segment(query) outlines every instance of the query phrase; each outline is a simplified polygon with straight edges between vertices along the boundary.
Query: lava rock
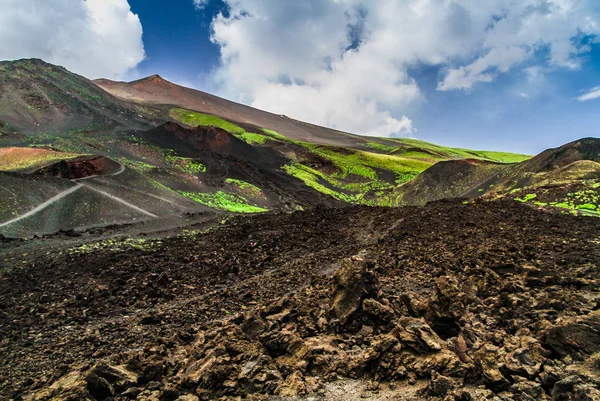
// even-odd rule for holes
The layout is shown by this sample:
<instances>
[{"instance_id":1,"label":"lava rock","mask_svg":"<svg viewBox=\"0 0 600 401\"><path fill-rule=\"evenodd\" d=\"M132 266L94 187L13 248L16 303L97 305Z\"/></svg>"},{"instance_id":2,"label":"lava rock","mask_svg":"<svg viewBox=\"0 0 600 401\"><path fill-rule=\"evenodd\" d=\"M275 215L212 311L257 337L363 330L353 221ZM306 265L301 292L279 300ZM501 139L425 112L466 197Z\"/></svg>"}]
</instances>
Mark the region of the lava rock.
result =
<instances>
[{"instance_id":1,"label":"lava rock","mask_svg":"<svg viewBox=\"0 0 600 401\"><path fill-rule=\"evenodd\" d=\"M345 325L353 313L360 308L363 299L375 297L378 290L378 279L374 272L369 269L369 264L361 260L354 261L346 258L334 276L334 296L331 308L331 312L339 321L341 325Z\"/></svg>"},{"instance_id":2,"label":"lava rock","mask_svg":"<svg viewBox=\"0 0 600 401\"><path fill-rule=\"evenodd\" d=\"M568 319L549 329L545 337L545 344L562 357L569 355L576 359L581 360L586 356L600 351L600 311L595 311L586 316Z\"/></svg>"}]
</instances>

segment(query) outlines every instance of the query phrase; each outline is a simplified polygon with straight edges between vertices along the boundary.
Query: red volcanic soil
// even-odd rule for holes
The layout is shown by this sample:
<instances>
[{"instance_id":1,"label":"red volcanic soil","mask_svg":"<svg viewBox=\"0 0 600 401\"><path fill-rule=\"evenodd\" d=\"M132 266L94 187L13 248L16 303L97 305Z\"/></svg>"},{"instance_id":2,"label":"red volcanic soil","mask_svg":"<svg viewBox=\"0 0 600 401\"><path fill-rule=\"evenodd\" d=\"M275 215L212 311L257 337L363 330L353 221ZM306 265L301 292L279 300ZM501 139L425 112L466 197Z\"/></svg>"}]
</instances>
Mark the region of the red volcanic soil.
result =
<instances>
[{"instance_id":1,"label":"red volcanic soil","mask_svg":"<svg viewBox=\"0 0 600 401\"><path fill-rule=\"evenodd\" d=\"M60 177L70 179L79 179L94 176L109 175L117 173L121 167L119 163L102 156L89 158L72 160L64 160L42 168L36 171L35 174L42 175Z\"/></svg>"},{"instance_id":2,"label":"red volcanic soil","mask_svg":"<svg viewBox=\"0 0 600 401\"><path fill-rule=\"evenodd\" d=\"M175 123L166 123L158 127L140 134L143 140L163 148L173 149L178 155L192 158L214 154L226 157L231 157L263 166L280 166L288 161L273 149L263 147L259 148L252 146L219 128L202 126L195 128L185 128Z\"/></svg>"},{"instance_id":3,"label":"red volcanic soil","mask_svg":"<svg viewBox=\"0 0 600 401\"><path fill-rule=\"evenodd\" d=\"M364 142L364 138L354 135L342 134L337 131L319 126L299 121L283 116L267 112L226 100L210 94L176 85L156 75L128 83L101 79L92 81L97 85L116 97L126 100L159 104L175 105L184 108L214 115L243 124L249 124L274 130L292 139L353 148L358 147L358 142Z\"/></svg>"},{"instance_id":4,"label":"red volcanic soil","mask_svg":"<svg viewBox=\"0 0 600 401\"><path fill-rule=\"evenodd\" d=\"M9 147L7 148L0 148L0 170L20 170L22 165L26 167L29 165L38 166L46 164L50 161L58 159L62 157L69 158L75 155L51 150L25 147Z\"/></svg>"}]
</instances>

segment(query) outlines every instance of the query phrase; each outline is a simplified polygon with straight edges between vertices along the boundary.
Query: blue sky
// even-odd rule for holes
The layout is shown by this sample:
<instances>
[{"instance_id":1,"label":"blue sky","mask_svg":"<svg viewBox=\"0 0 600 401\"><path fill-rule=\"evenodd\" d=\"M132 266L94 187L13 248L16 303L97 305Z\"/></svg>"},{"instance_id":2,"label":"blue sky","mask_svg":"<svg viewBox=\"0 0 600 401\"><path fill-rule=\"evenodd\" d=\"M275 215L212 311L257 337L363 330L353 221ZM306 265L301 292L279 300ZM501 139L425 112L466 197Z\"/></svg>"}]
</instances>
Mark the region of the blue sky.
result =
<instances>
[{"instance_id":1,"label":"blue sky","mask_svg":"<svg viewBox=\"0 0 600 401\"><path fill-rule=\"evenodd\" d=\"M210 90L210 82L207 76L219 63L219 46L210 41L210 32L212 19L220 12L226 12L227 6L220 0L211 1L204 9L196 9L192 0L175 0L171 1L157 0L129 0L132 12L138 15L144 30L143 40L146 53L146 59L140 63L129 78L135 78L155 74L159 74L166 78L201 89Z\"/></svg>"},{"instance_id":2,"label":"blue sky","mask_svg":"<svg viewBox=\"0 0 600 401\"><path fill-rule=\"evenodd\" d=\"M91 78L103 77L130 80L157 73L172 81L267 110L353 133L381 136L408 136L452 146L533 153L586 136L598 136L600 96L600 48L596 41L600 30L600 2L593 0L384 0L373 2L362 0L306 0L301 2L276 0L93 0L74 2L69 0L0 0L4 10L0 18L0 59L39 57ZM28 34L13 35L17 30Z\"/></svg>"}]
</instances>

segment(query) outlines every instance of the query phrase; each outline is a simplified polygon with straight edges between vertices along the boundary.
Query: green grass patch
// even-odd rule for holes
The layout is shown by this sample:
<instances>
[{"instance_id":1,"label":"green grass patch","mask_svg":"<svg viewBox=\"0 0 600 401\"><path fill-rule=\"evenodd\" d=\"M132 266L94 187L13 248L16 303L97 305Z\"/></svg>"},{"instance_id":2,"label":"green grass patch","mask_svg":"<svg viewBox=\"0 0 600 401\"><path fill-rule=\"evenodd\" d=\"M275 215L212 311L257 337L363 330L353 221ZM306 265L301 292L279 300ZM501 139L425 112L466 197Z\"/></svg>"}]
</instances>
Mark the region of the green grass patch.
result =
<instances>
[{"instance_id":1,"label":"green grass patch","mask_svg":"<svg viewBox=\"0 0 600 401\"><path fill-rule=\"evenodd\" d=\"M390 153L398 149L398 147L394 147L386 145L376 142L366 142L364 145L369 148L383 152Z\"/></svg>"},{"instance_id":2,"label":"green grass patch","mask_svg":"<svg viewBox=\"0 0 600 401\"><path fill-rule=\"evenodd\" d=\"M146 173L156 168L156 166L146 163L142 161L127 159L129 158L120 157L116 158L119 162L128 167L140 173Z\"/></svg>"},{"instance_id":3,"label":"green grass patch","mask_svg":"<svg viewBox=\"0 0 600 401\"><path fill-rule=\"evenodd\" d=\"M256 145L261 145L265 143L268 139L272 139L270 137L262 134L247 132L242 133L244 134L233 134L233 135L247 143L253 145L258 144Z\"/></svg>"},{"instance_id":4,"label":"green grass patch","mask_svg":"<svg viewBox=\"0 0 600 401\"><path fill-rule=\"evenodd\" d=\"M212 208L238 213L257 213L266 212L269 210L264 208L250 204L246 199L241 196L231 194L221 191L214 193L198 193L179 191L180 194L189 198L199 203Z\"/></svg>"},{"instance_id":5,"label":"green grass patch","mask_svg":"<svg viewBox=\"0 0 600 401\"><path fill-rule=\"evenodd\" d=\"M165 161L170 165L185 173L193 175L197 175L206 172L206 166L195 159L176 156L169 154L165 154Z\"/></svg>"},{"instance_id":6,"label":"green grass patch","mask_svg":"<svg viewBox=\"0 0 600 401\"><path fill-rule=\"evenodd\" d=\"M522 198L515 198L515 200L520 202L525 203L537 198L537 194L531 193L532 194L527 194Z\"/></svg>"},{"instance_id":7,"label":"green grass patch","mask_svg":"<svg viewBox=\"0 0 600 401\"><path fill-rule=\"evenodd\" d=\"M243 193L248 194L248 196L256 198L261 196L262 190L258 187L250 183L244 181L231 178L227 178L225 181L226 184L237 186Z\"/></svg>"},{"instance_id":8,"label":"green grass patch","mask_svg":"<svg viewBox=\"0 0 600 401\"><path fill-rule=\"evenodd\" d=\"M446 147L411 138L385 138L386 140L395 142L404 147L410 148L407 153L400 153L400 155L408 157L417 156L410 153L415 151L420 153L419 157L439 158L440 160L449 159L466 159L471 158L503 163L515 163L524 161L530 159L532 156L506 152L488 151L482 151L459 148ZM421 153L416 149L421 149L427 152ZM426 153L430 151L433 155Z\"/></svg>"},{"instance_id":9,"label":"green grass patch","mask_svg":"<svg viewBox=\"0 0 600 401\"><path fill-rule=\"evenodd\" d=\"M178 108L174 108L169 112L172 118L189 126L210 126L220 128L232 134L243 134L247 132L242 128L219 117Z\"/></svg>"},{"instance_id":10,"label":"green grass patch","mask_svg":"<svg viewBox=\"0 0 600 401\"><path fill-rule=\"evenodd\" d=\"M180 122L186 125L195 127L202 126L208 126L220 128L226 131L249 144L254 145L261 145L274 136L283 137L273 131L267 130L263 130L266 134L254 133L245 131L242 127L225 120L219 117L207 114L200 113L178 108L174 108L170 112L171 117Z\"/></svg>"},{"instance_id":11,"label":"green grass patch","mask_svg":"<svg viewBox=\"0 0 600 401\"><path fill-rule=\"evenodd\" d=\"M350 195L330 188L321 183L319 179L327 182L329 181L329 177L320 171L296 162L291 162L293 163L284 166L283 169L290 175L301 180L308 186L324 194L329 195L337 199L350 203L357 203L362 196L361 194Z\"/></svg>"}]
</instances>

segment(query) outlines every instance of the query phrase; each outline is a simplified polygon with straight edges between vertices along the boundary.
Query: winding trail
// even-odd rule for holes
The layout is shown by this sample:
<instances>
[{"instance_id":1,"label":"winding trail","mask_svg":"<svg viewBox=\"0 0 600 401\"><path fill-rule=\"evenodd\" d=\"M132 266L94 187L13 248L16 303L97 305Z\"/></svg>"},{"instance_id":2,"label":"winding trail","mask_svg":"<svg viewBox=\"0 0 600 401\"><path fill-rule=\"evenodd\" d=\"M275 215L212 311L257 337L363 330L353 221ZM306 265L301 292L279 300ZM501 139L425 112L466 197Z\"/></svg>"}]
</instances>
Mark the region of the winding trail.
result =
<instances>
[{"instance_id":1,"label":"winding trail","mask_svg":"<svg viewBox=\"0 0 600 401\"><path fill-rule=\"evenodd\" d=\"M84 186L80 184L76 184L75 186L68 189L60 193L46 201L42 203L35 208L28 212L16 218L6 222L0 224L0 228L14 223L31 216L43 210L47 207L55 203L61 199L75 192Z\"/></svg>"},{"instance_id":2,"label":"winding trail","mask_svg":"<svg viewBox=\"0 0 600 401\"><path fill-rule=\"evenodd\" d=\"M100 194L124 205L140 213L152 218L157 218L160 217L136 206L122 199L108 193L95 188L89 185L80 183L82 181L97 177L104 177L104 175L94 175L90 176L71 180L71 182L75 183L75 186L57 194L53 197L42 203L30 211L20 216L6 222L0 224L0 228L4 227L22 220L38 213L60 200L84 187ZM116 176L122 174L125 170L125 166L119 162L117 162L120 166L119 170L115 173L106 175L107 176Z\"/></svg>"},{"instance_id":3,"label":"winding trail","mask_svg":"<svg viewBox=\"0 0 600 401\"><path fill-rule=\"evenodd\" d=\"M158 216L151 213L132 204L122 199L108 193L92 187L86 184L79 184L79 185L89 189L102 195L120 203L128 207L137 211L150 217L157 218L158 218Z\"/></svg>"}]
</instances>

